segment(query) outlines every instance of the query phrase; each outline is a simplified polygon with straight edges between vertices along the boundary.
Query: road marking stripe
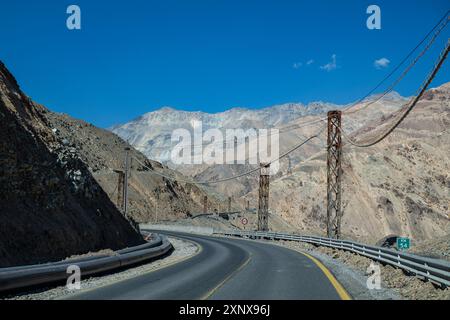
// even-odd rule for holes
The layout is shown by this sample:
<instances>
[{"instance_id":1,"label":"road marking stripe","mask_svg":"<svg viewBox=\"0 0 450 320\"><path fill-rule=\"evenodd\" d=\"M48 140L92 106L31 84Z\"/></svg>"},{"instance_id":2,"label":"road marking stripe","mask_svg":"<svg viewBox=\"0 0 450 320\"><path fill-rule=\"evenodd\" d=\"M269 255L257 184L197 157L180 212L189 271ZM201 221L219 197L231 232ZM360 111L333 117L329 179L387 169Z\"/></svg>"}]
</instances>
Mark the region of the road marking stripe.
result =
<instances>
[{"instance_id":1,"label":"road marking stripe","mask_svg":"<svg viewBox=\"0 0 450 320\"><path fill-rule=\"evenodd\" d=\"M247 266L251 259L252 254L250 252L250 254L246 261L230 274L216 286L199 299L202 300L206 300L208 299L221 287L229 280L241 270L246 266Z\"/></svg>"},{"instance_id":2,"label":"road marking stripe","mask_svg":"<svg viewBox=\"0 0 450 320\"><path fill-rule=\"evenodd\" d=\"M295 251L295 252L300 253L304 255L313 261L322 271L329 280L342 300L352 300L352 297L347 292L344 288L333 275L319 260L312 256L304 252L298 250L292 249L277 243L270 243L271 245L280 246L280 247ZM244 239L244 238L241 240L253 242L252 241L268 244L267 243L267 241L261 240L256 240ZM231 239L228 237L222 236L218 236L216 237L220 238Z\"/></svg>"},{"instance_id":3,"label":"road marking stripe","mask_svg":"<svg viewBox=\"0 0 450 320\"><path fill-rule=\"evenodd\" d=\"M299 252L304 255L313 261L322 271L328 279L335 289L342 301L343 300L352 300L352 298L351 297L343 287L333 275L319 260L312 256L304 252Z\"/></svg>"}]
</instances>

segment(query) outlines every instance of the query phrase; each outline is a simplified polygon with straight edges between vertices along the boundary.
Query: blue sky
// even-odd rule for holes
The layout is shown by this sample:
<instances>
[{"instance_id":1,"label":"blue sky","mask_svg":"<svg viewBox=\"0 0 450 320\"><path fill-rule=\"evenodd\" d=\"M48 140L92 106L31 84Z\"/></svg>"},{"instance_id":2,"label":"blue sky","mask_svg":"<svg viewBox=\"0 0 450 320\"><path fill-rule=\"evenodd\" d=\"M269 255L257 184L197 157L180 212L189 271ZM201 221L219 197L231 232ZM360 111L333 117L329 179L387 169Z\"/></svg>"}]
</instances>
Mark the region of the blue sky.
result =
<instances>
[{"instance_id":1,"label":"blue sky","mask_svg":"<svg viewBox=\"0 0 450 320\"><path fill-rule=\"evenodd\" d=\"M23 90L35 100L55 111L68 113L102 127L124 122L163 106L171 106L179 109L218 112L233 107L259 108L286 102L308 102L320 100L338 103L349 103L359 98L369 90L414 47L450 7L448 0L384 1L345 0L285 1L244 0L84 1L17 1L3 1L0 10L0 58L15 75ZM403 95L413 94L443 47L450 34L448 27L425 58L396 89ZM81 9L81 30L67 30L66 25L66 7L76 3ZM369 30L366 26L366 8L374 3L381 8L381 30ZM434 82L433 87L450 80L448 61ZM383 67L375 68L374 61L384 58L391 62Z\"/></svg>"}]
</instances>

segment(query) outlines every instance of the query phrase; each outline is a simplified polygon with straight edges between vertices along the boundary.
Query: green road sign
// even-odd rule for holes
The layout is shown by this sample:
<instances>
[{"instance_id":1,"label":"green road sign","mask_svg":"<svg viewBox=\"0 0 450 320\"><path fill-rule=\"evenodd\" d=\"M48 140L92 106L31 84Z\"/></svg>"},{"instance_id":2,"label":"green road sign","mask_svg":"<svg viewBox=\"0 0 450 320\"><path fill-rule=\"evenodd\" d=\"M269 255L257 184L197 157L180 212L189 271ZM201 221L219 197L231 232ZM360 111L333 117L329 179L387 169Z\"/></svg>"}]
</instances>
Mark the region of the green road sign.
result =
<instances>
[{"instance_id":1,"label":"green road sign","mask_svg":"<svg viewBox=\"0 0 450 320\"><path fill-rule=\"evenodd\" d=\"M400 250L406 250L410 248L410 239L408 238L398 237L397 240L397 249Z\"/></svg>"}]
</instances>

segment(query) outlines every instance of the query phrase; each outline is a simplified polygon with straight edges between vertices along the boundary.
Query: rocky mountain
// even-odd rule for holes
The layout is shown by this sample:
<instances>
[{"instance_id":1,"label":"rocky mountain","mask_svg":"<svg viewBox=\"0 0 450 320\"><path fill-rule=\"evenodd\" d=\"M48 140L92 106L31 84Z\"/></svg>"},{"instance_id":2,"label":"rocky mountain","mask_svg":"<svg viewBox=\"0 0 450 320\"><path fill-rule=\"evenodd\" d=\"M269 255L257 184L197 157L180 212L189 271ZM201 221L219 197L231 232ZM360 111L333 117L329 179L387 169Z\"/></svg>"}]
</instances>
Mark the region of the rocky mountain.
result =
<instances>
[{"instance_id":1,"label":"rocky mountain","mask_svg":"<svg viewBox=\"0 0 450 320\"><path fill-rule=\"evenodd\" d=\"M449 207L450 201L450 135L448 131L450 124L450 83L437 88L429 90L402 124L386 139L373 147L365 148L357 148L344 141L343 152L343 233L348 237L374 243L383 237L389 235L409 236L415 241L445 236L450 233ZM325 229L326 213L326 151L318 151L294 166L292 174L274 178L270 186L272 199L271 209L304 232L323 233ZM401 111L398 106L382 101L355 113L350 112L364 108L364 103L351 108L348 114L343 116L344 127L351 137L360 141L368 141L380 135L393 120L394 116ZM256 196L254 191L245 197ZM324 133L321 140L325 141Z\"/></svg>"},{"instance_id":2,"label":"rocky mountain","mask_svg":"<svg viewBox=\"0 0 450 320\"><path fill-rule=\"evenodd\" d=\"M75 119L65 114L54 113L41 106L45 118L51 126L55 136L67 146L70 152L77 154L88 167L94 178L105 191L113 202L119 205L118 175L117 170L124 170L125 148L130 148L129 155L131 163L129 182L129 208L128 212L136 221L145 223L164 220L172 220L185 218L203 211L203 197L207 195L211 211L224 201L216 198L208 190L201 186L187 183L188 178L156 161L150 160L118 136L111 132L94 126L81 120Z\"/></svg>"},{"instance_id":3,"label":"rocky mountain","mask_svg":"<svg viewBox=\"0 0 450 320\"><path fill-rule=\"evenodd\" d=\"M413 241L428 239L450 233L448 214L450 199L449 183L450 161L448 156L450 144L448 130L450 114L449 105L449 83L440 87L429 90L403 124L388 138L374 147L361 149L353 147L344 142L344 159L343 202L344 210L343 231L345 236L374 243L385 236L392 234L412 237ZM270 187L271 197L270 207L272 214L277 215L301 232L323 234L325 229L326 203L326 125L324 119L328 110L337 108L343 110L348 107L324 103L309 113L308 106L290 104L264 109L260 112L244 109L233 109L228 112L213 115L178 111L168 108L147 114L125 125L113 127L113 131L128 139L145 153L157 157L171 151L170 134L174 128L190 128L192 119L203 119L204 130L215 125L220 129L241 127L245 128L258 128L274 126L280 130L280 154L314 134L319 134L319 139L315 139L281 160L281 170L272 178ZM394 92L386 96L374 95L359 104L351 105L343 118L343 127L348 134L359 139L369 139L379 133L392 118L409 100ZM248 201L253 208L257 206L258 176L255 174L213 186L216 193L234 197L243 209ZM249 170L256 165L209 165L204 164L177 167L183 172L199 180L211 180L229 177ZM302 109L298 113L289 111ZM289 174L289 161L292 170Z\"/></svg>"},{"instance_id":4,"label":"rocky mountain","mask_svg":"<svg viewBox=\"0 0 450 320\"><path fill-rule=\"evenodd\" d=\"M228 129L270 128L280 126L296 119L309 115L321 114L329 110L336 108L336 105L320 102L316 102L306 105L295 103L284 104L261 109L234 108L221 113L189 112L166 107L156 111L147 113L136 119L124 124L111 127L110 130L118 135L131 144L150 158L170 164L170 151L172 146L171 137L173 130L182 128L192 131L193 127L194 121L202 121L203 132L211 128Z\"/></svg>"},{"instance_id":5,"label":"rocky mountain","mask_svg":"<svg viewBox=\"0 0 450 320\"><path fill-rule=\"evenodd\" d=\"M181 111L166 107L157 111L148 113L126 124L112 127L111 130L130 142L136 149L140 150L150 158L164 161L169 166L200 181L221 179L240 174L254 167L254 165L246 164L209 165L204 163L188 165L178 165L170 162L170 155L175 143L171 143L172 132L177 129L187 129L193 135L193 121L202 121L202 132L212 128L219 129L224 135L223 140L217 142L221 148L225 140L225 153L234 148L233 143L225 136L226 129L264 129L275 128L280 130L280 153L284 152L318 131L324 125L319 119L326 116L326 112L332 109L341 109L346 106L320 102L315 102L307 105L299 103L284 104L258 110L239 108L234 108L225 112L212 114L201 112L191 112ZM373 95L367 98L364 103L373 102L373 107L363 116L346 119L345 126L349 131L353 131L363 126L374 117L378 117L398 109L407 100L393 91L380 99L380 95ZM227 196L240 197L251 191L258 184L258 177L254 175L239 179L237 183L218 184L211 187L218 193ZM319 151L323 145L323 141L314 140L290 157L291 166ZM287 171L289 163L288 157L281 161L281 173ZM248 142L249 145L257 145L256 139ZM209 142L203 142L203 147L209 144ZM313 125L303 125L313 121ZM376 106L382 105L381 109Z\"/></svg>"},{"instance_id":6,"label":"rocky mountain","mask_svg":"<svg viewBox=\"0 0 450 320\"><path fill-rule=\"evenodd\" d=\"M93 177L85 163L56 138L44 116L45 110L33 103L20 89L15 79L2 63L0 62L0 146L0 267L45 262L59 260L75 254L81 254L108 248L114 250L142 243L142 237L135 231L110 200L107 195Z\"/></svg>"}]
</instances>

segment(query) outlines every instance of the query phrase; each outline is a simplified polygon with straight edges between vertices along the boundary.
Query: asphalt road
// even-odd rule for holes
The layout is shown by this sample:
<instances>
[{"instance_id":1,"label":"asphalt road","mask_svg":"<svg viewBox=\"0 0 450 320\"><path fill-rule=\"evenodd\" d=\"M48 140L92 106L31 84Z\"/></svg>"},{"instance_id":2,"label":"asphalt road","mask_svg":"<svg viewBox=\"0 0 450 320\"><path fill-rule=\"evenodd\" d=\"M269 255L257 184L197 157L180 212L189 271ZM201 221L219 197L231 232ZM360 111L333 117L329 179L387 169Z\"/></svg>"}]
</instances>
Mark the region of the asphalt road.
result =
<instances>
[{"instance_id":1,"label":"asphalt road","mask_svg":"<svg viewBox=\"0 0 450 320\"><path fill-rule=\"evenodd\" d=\"M346 295L332 276L309 257L292 250L274 245L253 241L193 235L170 232L158 232L192 241L201 246L201 251L191 258L158 270L132 278L70 296L70 299L222 299L242 299L246 300L259 299L341 299Z\"/></svg>"}]
</instances>

